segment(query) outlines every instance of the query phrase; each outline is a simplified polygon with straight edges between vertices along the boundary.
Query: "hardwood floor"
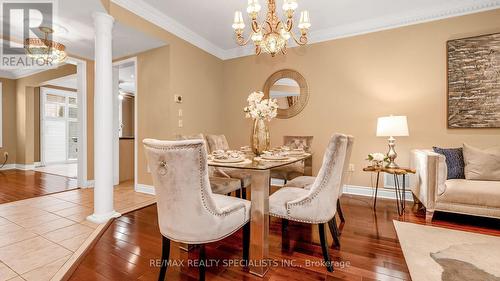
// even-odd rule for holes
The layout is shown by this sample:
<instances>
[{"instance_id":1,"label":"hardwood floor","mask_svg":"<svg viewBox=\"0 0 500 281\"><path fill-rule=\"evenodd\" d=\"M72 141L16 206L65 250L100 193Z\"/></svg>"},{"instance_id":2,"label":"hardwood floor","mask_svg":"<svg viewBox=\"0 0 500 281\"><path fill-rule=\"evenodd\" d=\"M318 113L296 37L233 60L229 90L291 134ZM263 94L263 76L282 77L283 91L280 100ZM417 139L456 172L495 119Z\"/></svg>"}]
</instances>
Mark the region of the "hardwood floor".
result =
<instances>
[{"instance_id":1,"label":"hardwood floor","mask_svg":"<svg viewBox=\"0 0 500 281\"><path fill-rule=\"evenodd\" d=\"M69 190L77 188L77 180L61 176L32 171L10 170L3 171L0 171L0 204L26 199Z\"/></svg>"},{"instance_id":2,"label":"hardwood floor","mask_svg":"<svg viewBox=\"0 0 500 281\"><path fill-rule=\"evenodd\" d=\"M347 222L342 226L341 245L340 251L330 247L330 255L337 264L333 273L328 273L324 267L318 264L323 260L316 226L291 222L287 231L283 236L281 230L281 220L272 217L270 232L270 257L279 263L270 269L264 279L249 274L246 269L235 266L224 267L220 264L231 259L240 259L242 254L241 231L221 241L207 245L207 259L220 261L219 267L214 265L207 268L207 280L357 280L411 280L392 222L393 219L425 224L425 214L421 211L417 211L413 204L408 204L406 214L402 217L398 217L394 201L379 199L376 213L372 211L371 198L345 195L341 200ZM159 268L149 265L159 259L161 252L161 236L158 228L156 206L154 205L122 216L113 223L88 254L72 276L71 280L157 280ZM436 214L433 225L449 228L471 231L500 236L500 228L498 221L473 217L444 214ZM199 251L195 249L188 253L179 250L177 242L171 244L171 260L183 262L183 266L170 266L167 272L167 280L197 280L197 267L187 265L189 261L196 261ZM286 265L285 262L293 262L293 266ZM329 244L333 240L328 236Z\"/></svg>"}]
</instances>

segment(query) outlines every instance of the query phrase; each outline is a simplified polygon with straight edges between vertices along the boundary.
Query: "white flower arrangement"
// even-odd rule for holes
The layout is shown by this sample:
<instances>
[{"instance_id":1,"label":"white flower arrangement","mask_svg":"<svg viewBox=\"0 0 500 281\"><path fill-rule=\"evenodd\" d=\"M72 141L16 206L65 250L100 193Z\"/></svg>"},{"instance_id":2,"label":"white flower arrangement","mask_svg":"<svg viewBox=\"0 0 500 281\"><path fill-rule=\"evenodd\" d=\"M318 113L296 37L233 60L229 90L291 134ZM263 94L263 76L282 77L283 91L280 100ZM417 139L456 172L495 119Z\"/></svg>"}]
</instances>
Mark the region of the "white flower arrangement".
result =
<instances>
[{"instance_id":1,"label":"white flower arrangement","mask_svg":"<svg viewBox=\"0 0 500 281\"><path fill-rule=\"evenodd\" d=\"M377 161L381 162L385 160L387 156L382 153L372 153L368 155L368 160L373 161Z\"/></svg>"},{"instance_id":2,"label":"white flower arrangement","mask_svg":"<svg viewBox=\"0 0 500 281\"><path fill-rule=\"evenodd\" d=\"M388 158L386 154L380 153L370 153L372 154L368 154L368 156L366 160L371 161L375 166L379 166L383 164L381 163L388 161Z\"/></svg>"},{"instance_id":3,"label":"white flower arrangement","mask_svg":"<svg viewBox=\"0 0 500 281\"><path fill-rule=\"evenodd\" d=\"M264 95L261 91L257 92L254 92L249 95L247 99L249 105L243 109L246 114L246 118L258 119L270 121L277 116L277 112L278 106L276 99L263 99Z\"/></svg>"}]
</instances>

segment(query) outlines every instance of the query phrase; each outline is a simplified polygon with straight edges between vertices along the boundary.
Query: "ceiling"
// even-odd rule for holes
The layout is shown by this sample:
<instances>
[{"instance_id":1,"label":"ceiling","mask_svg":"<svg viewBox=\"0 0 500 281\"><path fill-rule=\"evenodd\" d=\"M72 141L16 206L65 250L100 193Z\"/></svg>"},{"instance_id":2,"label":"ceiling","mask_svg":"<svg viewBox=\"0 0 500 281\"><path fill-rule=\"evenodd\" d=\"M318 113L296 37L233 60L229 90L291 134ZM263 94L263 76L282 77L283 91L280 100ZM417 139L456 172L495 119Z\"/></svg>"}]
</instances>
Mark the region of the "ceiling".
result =
<instances>
[{"instance_id":1,"label":"ceiling","mask_svg":"<svg viewBox=\"0 0 500 281\"><path fill-rule=\"evenodd\" d=\"M61 87L73 89L77 89L77 74L73 74L61 77L51 80L45 82L41 85L48 85Z\"/></svg>"},{"instance_id":2,"label":"ceiling","mask_svg":"<svg viewBox=\"0 0 500 281\"><path fill-rule=\"evenodd\" d=\"M105 12L100 0L86 0L84 5L81 0L65 0L57 2L58 6L54 23L55 31L53 39L58 42L63 43L66 47L67 53L92 60L94 59L94 26L92 17L92 13L96 11ZM113 29L113 58L119 58L151 49L166 45L166 43L156 38L151 37L137 30L115 21ZM15 79L36 73L38 70L26 69L1 69L0 76ZM22 24L10 27L17 42L23 42L18 38L23 38L22 33ZM23 23L20 20L11 22ZM34 20L37 19L35 15Z\"/></svg>"},{"instance_id":3,"label":"ceiling","mask_svg":"<svg viewBox=\"0 0 500 281\"><path fill-rule=\"evenodd\" d=\"M306 9L310 11L312 24L309 42L313 43L408 25L455 16L493 9L500 8L500 0L376 0L298 0L299 7L298 11ZM231 27L234 11L238 10L245 11L247 0L212 0L208 1L192 0L112 0L112 1L141 16L214 55L222 59L226 59L253 54L253 47L243 48L237 46L234 39L234 33ZM280 14L283 0L277 0L277 7ZM262 19L267 8L263 7L260 15ZM247 31L249 24L249 20L246 16ZM264 0L259 1L264 7Z\"/></svg>"}]
</instances>

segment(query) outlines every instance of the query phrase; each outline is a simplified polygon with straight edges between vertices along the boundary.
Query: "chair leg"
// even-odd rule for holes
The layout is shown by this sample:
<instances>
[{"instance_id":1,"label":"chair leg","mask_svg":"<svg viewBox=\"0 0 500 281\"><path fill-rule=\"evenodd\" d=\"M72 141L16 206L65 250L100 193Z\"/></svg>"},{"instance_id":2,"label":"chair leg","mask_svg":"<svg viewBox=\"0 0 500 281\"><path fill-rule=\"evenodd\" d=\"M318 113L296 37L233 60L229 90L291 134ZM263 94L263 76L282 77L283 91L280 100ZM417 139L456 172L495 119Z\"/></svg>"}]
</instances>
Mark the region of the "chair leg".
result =
<instances>
[{"instance_id":1,"label":"chair leg","mask_svg":"<svg viewBox=\"0 0 500 281\"><path fill-rule=\"evenodd\" d=\"M320 239L321 243L322 251L326 267L329 272L333 272L334 270L332 266L332 265L328 251L327 241L325 233L325 224L318 224L319 230Z\"/></svg>"},{"instance_id":2,"label":"chair leg","mask_svg":"<svg viewBox=\"0 0 500 281\"><path fill-rule=\"evenodd\" d=\"M345 223L345 220L343 212L341 207L340 200L339 198L337 201L337 212L339 215L339 217L342 223Z\"/></svg>"},{"instance_id":3,"label":"chair leg","mask_svg":"<svg viewBox=\"0 0 500 281\"><path fill-rule=\"evenodd\" d=\"M243 260L245 264L245 266L248 266L249 262L249 255L250 237L250 222L249 222L245 224L243 228Z\"/></svg>"},{"instance_id":4,"label":"chair leg","mask_svg":"<svg viewBox=\"0 0 500 281\"><path fill-rule=\"evenodd\" d=\"M205 262L206 264L206 258L205 245L203 244L200 245L199 258L199 279L200 281L204 281L205 279L205 273L206 267Z\"/></svg>"},{"instance_id":5,"label":"chair leg","mask_svg":"<svg viewBox=\"0 0 500 281\"><path fill-rule=\"evenodd\" d=\"M334 242L334 243L336 246L336 248L340 248L340 240L339 238L340 234L339 230L337 226L335 217L333 217L328 223L331 235L332 235Z\"/></svg>"},{"instance_id":6,"label":"chair leg","mask_svg":"<svg viewBox=\"0 0 500 281\"><path fill-rule=\"evenodd\" d=\"M160 272L158 280L160 281L164 281L166 276L166 272L167 270L169 257L170 249L170 240L167 238L163 236L162 237L162 254L161 263Z\"/></svg>"},{"instance_id":7,"label":"chair leg","mask_svg":"<svg viewBox=\"0 0 500 281\"><path fill-rule=\"evenodd\" d=\"M286 232L288 228L289 222L287 219L282 219L281 222L282 220L282 225L281 223L282 228L282 232Z\"/></svg>"}]
</instances>

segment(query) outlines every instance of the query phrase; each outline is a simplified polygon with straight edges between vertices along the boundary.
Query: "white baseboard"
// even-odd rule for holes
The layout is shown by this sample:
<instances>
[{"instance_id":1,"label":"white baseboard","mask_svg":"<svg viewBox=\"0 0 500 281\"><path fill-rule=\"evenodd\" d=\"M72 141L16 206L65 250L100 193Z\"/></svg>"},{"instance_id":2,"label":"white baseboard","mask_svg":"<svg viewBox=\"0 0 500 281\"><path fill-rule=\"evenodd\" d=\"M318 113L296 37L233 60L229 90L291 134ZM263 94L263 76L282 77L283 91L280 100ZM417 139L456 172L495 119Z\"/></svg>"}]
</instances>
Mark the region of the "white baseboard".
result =
<instances>
[{"instance_id":1,"label":"white baseboard","mask_svg":"<svg viewBox=\"0 0 500 281\"><path fill-rule=\"evenodd\" d=\"M33 164L6 164L5 166L0 169L1 170L12 170L14 169L26 171L29 170L33 170L35 169L35 165Z\"/></svg>"},{"instance_id":2,"label":"white baseboard","mask_svg":"<svg viewBox=\"0 0 500 281\"><path fill-rule=\"evenodd\" d=\"M141 184L137 184L135 187L135 191L138 192L153 195L155 195L155 191L153 186L149 185Z\"/></svg>"},{"instance_id":3,"label":"white baseboard","mask_svg":"<svg viewBox=\"0 0 500 281\"><path fill-rule=\"evenodd\" d=\"M42 167L42 163L40 162L35 162L34 165L35 168Z\"/></svg>"},{"instance_id":4,"label":"white baseboard","mask_svg":"<svg viewBox=\"0 0 500 281\"><path fill-rule=\"evenodd\" d=\"M9 170L16 169L16 164L8 164L4 165L1 169L0 167L0 170Z\"/></svg>"},{"instance_id":5,"label":"white baseboard","mask_svg":"<svg viewBox=\"0 0 500 281\"><path fill-rule=\"evenodd\" d=\"M375 193L375 189L370 187L362 186L349 185L345 185L343 189L345 194L357 195L362 196L372 197ZM380 188L378 189L377 198L391 199L394 200L396 199L395 190L393 189ZM413 201L413 198L410 190L407 189L405 193L405 197L407 201Z\"/></svg>"},{"instance_id":6,"label":"white baseboard","mask_svg":"<svg viewBox=\"0 0 500 281\"><path fill-rule=\"evenodd\" d=\"M33 164L16 164L15 167L16 169L26 171L30 170L34 170L35 169L35 165Z\"/></svg>"}]
</instances>

